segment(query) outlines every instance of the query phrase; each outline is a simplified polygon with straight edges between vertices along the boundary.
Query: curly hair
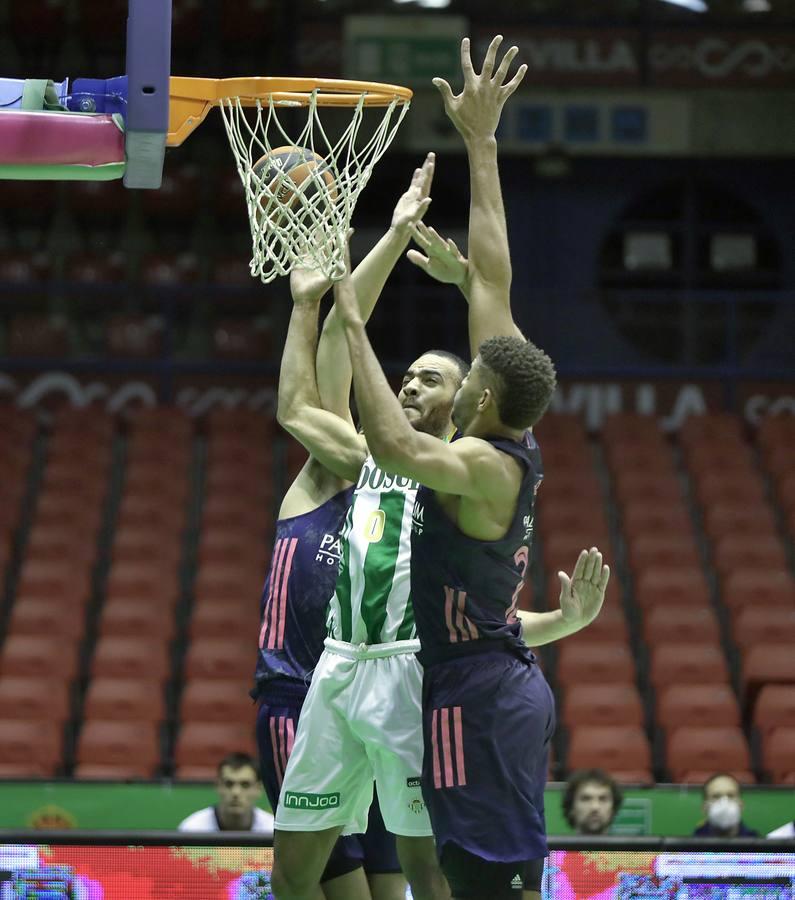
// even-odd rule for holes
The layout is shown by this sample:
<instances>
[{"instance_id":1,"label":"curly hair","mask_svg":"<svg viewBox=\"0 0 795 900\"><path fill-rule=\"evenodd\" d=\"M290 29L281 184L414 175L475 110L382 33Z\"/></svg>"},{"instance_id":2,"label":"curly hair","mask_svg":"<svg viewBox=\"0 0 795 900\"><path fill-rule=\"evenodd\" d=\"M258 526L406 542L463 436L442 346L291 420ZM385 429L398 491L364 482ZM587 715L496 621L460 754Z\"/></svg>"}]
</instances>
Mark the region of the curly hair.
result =
<instances>
[{"instance_id":1,"label":"curly hair","mask_svg":"<svg viewBox=\"0 0 795 900\"><path fill-rule=\"evenodd\" d=\"M562 806L564 817L571 827L575 827L573 816L573 807L578 792L583 785L590 783L609 788L611 792L613 805L613 819L619 810L623 801L623 795L618 785L610 775L600 769L585 769L574 772L568 780L562 799Z\"/></svg>"},{"instance_id":2,"label":"curly hair","mask_svg":"<svg viewBox=\"0 0 795 900\"><path fill-rule=\"evenodd\" d=\"M510 428L523 429L535 425L545 412L550 402L556 386L556 375L554 366L549 356L531 342L518 337L500 336L487 339L480 345L479 354L481 362L493 374L497 408L501 421Z\"/></svg>"}]
</instances>

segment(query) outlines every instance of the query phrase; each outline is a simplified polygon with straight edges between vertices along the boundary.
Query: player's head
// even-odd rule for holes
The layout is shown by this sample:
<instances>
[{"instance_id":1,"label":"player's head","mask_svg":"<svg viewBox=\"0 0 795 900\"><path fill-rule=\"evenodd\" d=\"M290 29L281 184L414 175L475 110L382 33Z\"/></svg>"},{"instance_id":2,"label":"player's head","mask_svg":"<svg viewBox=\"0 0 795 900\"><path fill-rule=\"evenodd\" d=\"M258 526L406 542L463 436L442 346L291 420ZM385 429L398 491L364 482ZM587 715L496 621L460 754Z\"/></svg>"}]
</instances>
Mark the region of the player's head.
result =
<instances>
[{"instance_id":1,"label":"player's head","mask_svg":"<svg viewBox=\"0 0 795 900\"><path fill-rule=\"evenodd\" d=\"M620 808L623 798L617 783L606 773L599 769L587 769L573 773L567 783L562 802L564 815L570 826L579 834L602 834L607 832Z\"/></svg>"},{"instance_id":2,"label":"player's head","mask_svg":"<svg viewBox=\"0 0 795 900\"><path fill-rule=\"evenodd\" d=\"M463 432L480 415L489 426L501 426L514 430L523 430L533 426L542 416L550 402L556 385L555 369L549 357L531 342L518 337L500 336L484 341L474 362L455 399L452 417L457 428Z\"/></svg>"},{"instance_id":3,"label":"player's head","mask_svg":"<svg viewBox=\"0 0 795 900\"><path fill-rule=\"evenodd\" d=\"M702 809L709 823L718 831L728 833L737 829L741 820L743 804L740 785L736 778L730 774L721 772L713 775L702 785L703 802Z\"/></svg>"},{"instance_id":4,"label":"player's head","mask_svg":"<svg viewBox=\"0 0 795 900\"><path fill-rule=\"evenodd\" d=\"M413 362L404 375L398 398L410 423L416 430L442 438L449 433L451 425L450 419L454 398L469 369L468 365L456 355L442 350L429 350Z\"/></svg>"},{"instance_id":5,"label":"player's head","mask_svg":"<svg viewBox=\"0 0 795 900\"><path fill-rule=\"evenodd\" d=\"M219 798L219 807L222 817L245 817L249 816L263 789L256 762L248 753L234 752L224 757L218 765L216 787Z\"/></svg>"}]
</instances>

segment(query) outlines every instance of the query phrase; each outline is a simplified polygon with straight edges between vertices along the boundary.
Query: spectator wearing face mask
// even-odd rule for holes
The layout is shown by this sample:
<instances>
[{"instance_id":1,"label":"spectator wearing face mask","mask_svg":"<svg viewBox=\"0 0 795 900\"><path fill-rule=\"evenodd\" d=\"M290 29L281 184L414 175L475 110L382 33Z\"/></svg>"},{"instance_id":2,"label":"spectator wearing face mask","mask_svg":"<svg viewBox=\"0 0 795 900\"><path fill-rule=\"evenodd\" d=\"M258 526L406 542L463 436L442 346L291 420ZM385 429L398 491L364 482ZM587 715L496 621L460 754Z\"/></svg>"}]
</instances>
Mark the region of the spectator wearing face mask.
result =
<instances>
[{"instance_id":1,"label":"spectator wearing face mask","mask_svg":"<svg viewBox=\"0 0 795 900\"><path fill-rule=\"evenodd\" d=\"M742 820L743 804L739 782L728 773L717 773L709 778L703 785L703 803L702 807L706 821L693 832L694 836L727 838L742 837L759 837L758 832L747 827Z\"/></svg>"}]
</instances>

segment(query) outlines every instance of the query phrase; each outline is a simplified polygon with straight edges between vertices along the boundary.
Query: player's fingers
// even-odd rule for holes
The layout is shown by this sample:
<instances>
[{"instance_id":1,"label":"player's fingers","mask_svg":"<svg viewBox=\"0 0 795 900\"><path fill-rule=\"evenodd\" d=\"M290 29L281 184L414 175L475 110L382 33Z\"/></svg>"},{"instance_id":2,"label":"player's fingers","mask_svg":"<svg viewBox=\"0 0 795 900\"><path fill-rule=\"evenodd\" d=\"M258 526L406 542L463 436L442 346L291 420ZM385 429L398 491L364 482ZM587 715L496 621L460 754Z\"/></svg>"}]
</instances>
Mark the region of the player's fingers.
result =
<instances>
[{"instance_id":1,"label":"player's fingers","mask_svg":"<svg viewBox=\"0 0 795 900\"><path fill-rule=\"evenodd\" d=\"M608 564L605 564L602 568L600 577L599 582L599 590L603 593L605 592L609 581L610 575L610 568Z\"/></svg>"},{"instance_id":2,"label":"player's fingers","mask_svg":"<svg viewBox=\"0 0 795 900\"><path fill-rule=\"evenodd\" d=\"M497 70L494 75L493 80L497 85L501 86L507 74L513 60L518 53L518 46L512 46L505 54Z\"/></svg>"},{"instance_id":3,"label":"player's fingers","mask_svg":"<svg viewBox=\"0 0 795 900\"><path fill-rule=\"evenodd\" d=\"M439 91L441 95L446 110L449 109L453 98L453 92L448 82L441 78L435 78L431 81Z\"/></svg>"},{"instance_id":4,"label":"player's fingers","mask_svg":"<svg viewBox=\"0 0 795 900\"><path fill-rule=\"evenodd\" d=\"M582 550L580 553L575 565L572 575L572 580L577 580L583 578L584 569L588 554L588 550Z\"/></svg>"},{"instance_id":5,"label":"player's fingers","mask_svg":"<svg viewBox=\"0 0 795 900\"><path fill-rule=\"evenodd\" d=\"M461 45L461 65L465 80L466 81L474 75L473 67L471 57L471 43L469 38L463 38Z\"/></svg>"},{"instance_id":6,"label":"player's fingers","mask_svg":"<svg viewBox=\"0 0 795 900\"><path fill-rule=\"evenodd\" d=\"M598 552L595 547L591 547L588 552L583 571L583 578L588 581L592 580L596 562L596 556Z\"/></svg>"},{"instance_id":7,"label":"player's fingers","mask_svg":"<svg viewBox=\"0 0 795 900\"><path fill-rule=\"evenodd\" d=\"M428 227L422 222L417 221L412 228L412 237L417 244L427 251L431 244L431 238L428 234Z\"/></svg>"},{"instance_id":8,"label":"player's fingers","mask_svg":"<svg viewBox=\"0 0 795 900\"><path fill-rule=\"evenodd\" d=\"M447 238L447 246L451 253L455 256L459 257L463 257L463 255L452 238Z\"/></svg>"},{"instance_id":9,"label":"player's fingers","mask_svg":"<svg viewBox=\"0 0 795 900\"><path fill-rule=\"evenodd\" d=\"M407 253L407 258L415 265L427 272L429 268L430 262L429 258L420 253L418 250L411 248Z\"/></svg>"},{"instance_id":10,"label":"player's fingers","mask_svg":"<svg viewBox=\"0 0 795 900\"><path fill-rule=\"evenodd\" d=\"M594 565L591 575L591 579L596 585L600 581L603 564L603 558L602 553L597 550L595 554Z\"/></svg>"},{"instance_id":11,"label":"player's fingers","mask_svg":"<svg viewBox=\"0 0 795 900\"><path fill-rule=\"evenodd\" d=\"M481 72L482 76L490 78L494 68L497 51L503 39L502 35L497 34L492 40L488 48Z\"/></svg>"},{"instance_id":12,"label":"player's fingers","mask_svg":"<svg viewBox=\"0 0 795 900\"><path fill-rule=\"evenodd\" d=\"M421 201L418 205L417 210L415 217L416 221L420 219L424 216L432 202L432 198L428 197Z\"/></svg>"},{"instance_id":13,"label":"player's fingers","mask_svg":"<svg viewBox=\"0 0 795 900\"><path fill-rule=\"evenodd\" d=\"M521 82L524 78L528 68L527 64L523 64L517 71L513 78L503 86L503 95L506 100L518 87Z\"/></svg>"},{"instance_id":14,"label":"player's fingers","mask_svg":"<svg viewBox=\"0 0 795 900\"><path fill-rule=\"evenodd\" d=\"M565 601L570 599L572 595L571 580L567 574L561 570L557 572L560 582L560 600L561 604Z\"/></svg>"}]
</instances>

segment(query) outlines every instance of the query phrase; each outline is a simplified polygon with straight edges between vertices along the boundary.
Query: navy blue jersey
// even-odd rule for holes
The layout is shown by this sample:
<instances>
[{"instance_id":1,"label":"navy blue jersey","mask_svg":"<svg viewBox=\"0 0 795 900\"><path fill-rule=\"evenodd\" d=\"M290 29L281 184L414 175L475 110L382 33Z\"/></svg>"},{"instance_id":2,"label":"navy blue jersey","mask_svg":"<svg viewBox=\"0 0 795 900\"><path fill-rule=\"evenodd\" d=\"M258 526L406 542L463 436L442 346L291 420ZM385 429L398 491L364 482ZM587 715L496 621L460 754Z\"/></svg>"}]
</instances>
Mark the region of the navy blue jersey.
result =
<instances>
[{"instance_id":1,"label":"navy blue jersey","mask_svg":"<svg viewBox=\"0 0 795 900\"><path fill-rule=\"evenodd\" d=\"M261 625L258 643L259 650L255 672L256 687L252 693L256 698L265 682L279 677L307 684L323 650L326 633L326 610L337 579L341 549L340 532L352 497L352 487L339 493L314 510L303 515L277 520L271 564L262 593L261 608Z\"/></svg>"},{"instance_id":2,"label":"navy blue jersey","mask_svg":"<svg viewBox=\"0 0 795 900\"><path fill-rule=\"evenodd\" d=\"M504 538L496 541L482 541L465 536L444 511L432 490L420 486L413 515L412 540L411 591L418 634L422 648L417 658L426 666L498 646L512 650L529 659L533 658L521 637L521 623L515 613L519 595L528 573L533 528L534 498L542 477L540 450L532 434L528 431L521 443L501 438L486 438L495 448L518 458L525 470L513 519Z\"/></svg>"}]
</instances>

